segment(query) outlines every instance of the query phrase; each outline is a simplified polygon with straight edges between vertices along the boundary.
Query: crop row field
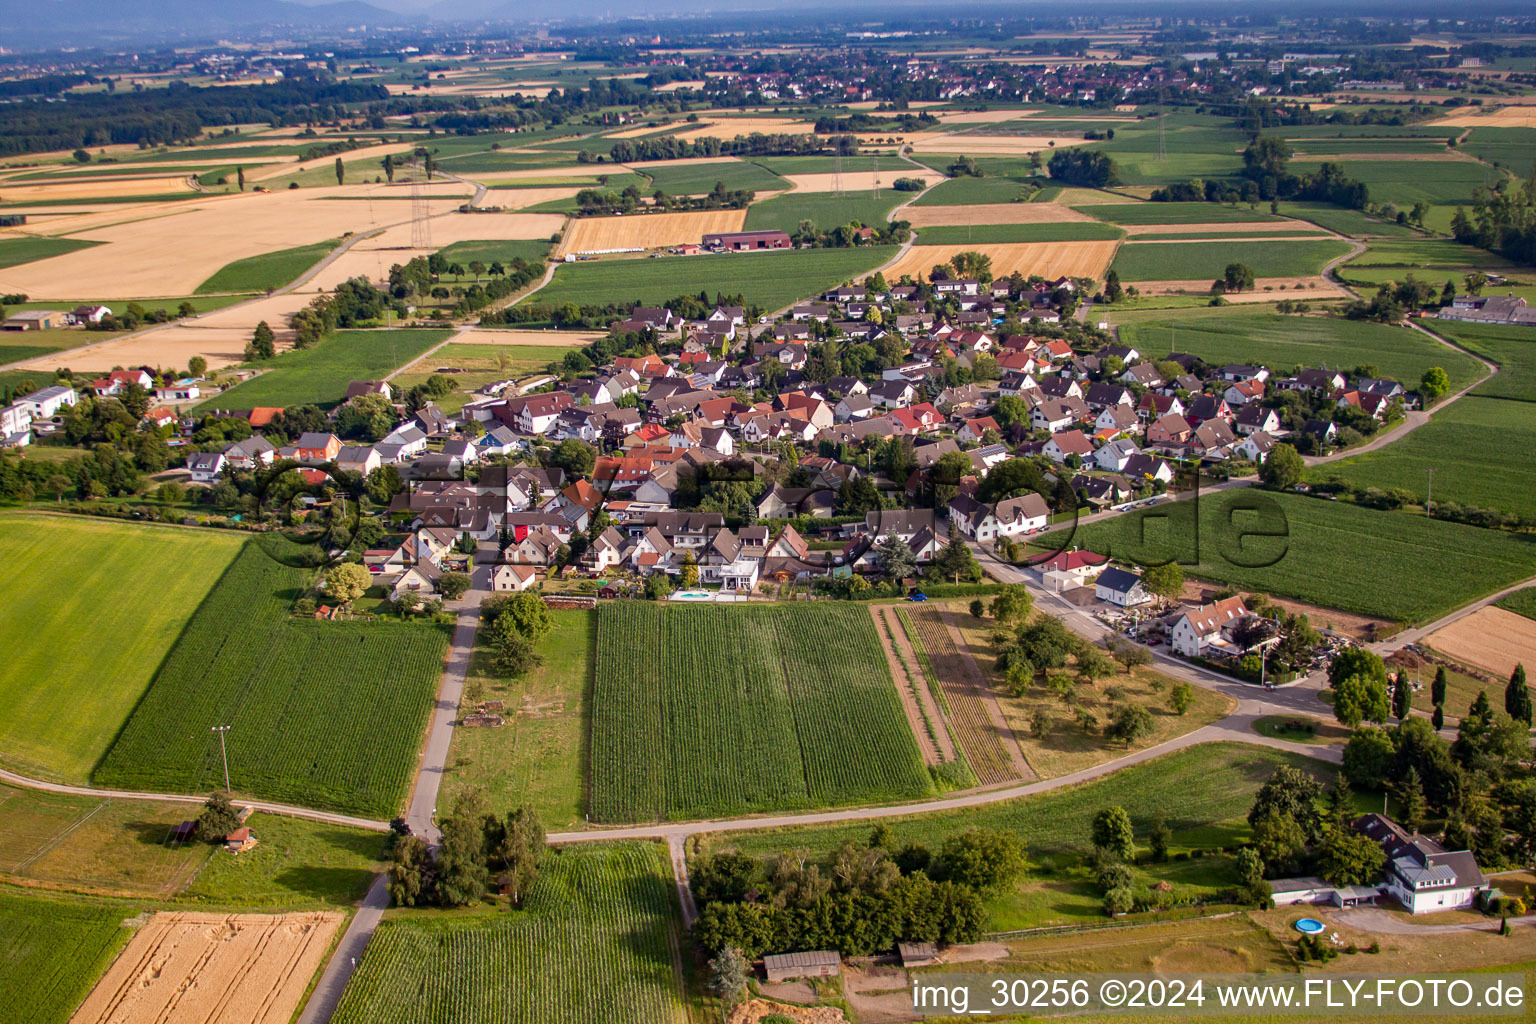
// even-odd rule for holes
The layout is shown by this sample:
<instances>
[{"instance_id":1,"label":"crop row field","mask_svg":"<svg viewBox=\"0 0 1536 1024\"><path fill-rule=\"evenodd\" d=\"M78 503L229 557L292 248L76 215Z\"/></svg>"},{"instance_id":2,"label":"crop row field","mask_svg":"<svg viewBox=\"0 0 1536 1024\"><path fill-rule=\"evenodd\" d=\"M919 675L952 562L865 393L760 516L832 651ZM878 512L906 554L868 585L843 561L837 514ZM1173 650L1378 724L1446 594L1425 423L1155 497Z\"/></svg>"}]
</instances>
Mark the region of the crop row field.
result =
<instances>
[{"instance_id":1,"label":"crop row field","mask_svg":"<svg viewBox=\"0 0 1536 1024\"><path fill-rule=\"evenodd\" d=\"M328 407L340 404L351 381L379 379L417 359L432 346L452 336L449 330L345 330L336 332L308 349L286 351L261 366L265 372L206 400L200 407L244 411L259 407L283 407L312 404Z\"/></svg>"},{"instance_id":2,"label":"crop row field","mask_svg":"<svg viewBox=\"0 0 1536 1024\"><path fill-rule=\"evenodd\" d=\"M644 163L628 165L651 178L650 186L641 190L647 194L659 189L669 195L692 195L709 193L719 185L728 191L749 190L761 193L786 190L790 184L778 175L755 163L738 160L727 160L700 164L667 164L651 167Z\"/></svg>"},{"instance_id":3,"label":"crop row field","mask_svg":"<svg viewBox=\"0 0 1536 1024\"><path fill-rule=\"evenodd\" d=\"M963 245L1077 241L1118 240L1123 232L1107 224L1072 222L1044 222L1040 223L1005 223L972 225L968 224L924 227L918 236L922 245L957 244Z\"/></svg>"},{"instance_id":4,"label":"crop row field","mask_svg":"<svg viewBox=\"0 0 1536 1024\"><path fill-rule=\"evenodd\" d=\"M671 256L654 259L603 260L559 266L549 285L530 295L524 302L559 305L568 302L585 305L664 303L680 294L744 294L746 301L772 311L864 275L890 258L897 251L891 246L863 246L841 249L789 250L719 255Z\"/></svg>"},{"instance_id":5,"label":"crop row field","mask_svg":"<svg viewBox=\"0 0 1536 1024\"><path fill-rule=\"evenodd\" d=\"M235 556L242 540L228 533L135 525L99 519L8 514L0 519L0 553L10 578L7 601L0 603L0 644L6 652L0 670L0 764L34 777L77 784L86 781L200 602Z\"/></svg>"},{"instance_id":6,"label":"crop row field","mask_svg":"<svg viewBox=\"0 0 1536 1024\"><path fill-rule=\"evenodd\" d=\"M938 611L929 609L907 611L900 608L897 618L904 629L930 685L937 684L951 713L956 737L981 785L992 785L1018 778L1019 773L983 703L983 695L963 670L961 653Z\"/></svg>"},{"instance_id":7,"label":"crop row field","mask_svg":"<svg viewBox=\"0 0 1536 1024\"><path fill-rule=\"evenodd\" d=\"M1440 205L1470 205L1473 191L1476 187L1492 188L1503 176L1502 172L1474 160L1366 159L1344 158L1335 162L1342 164L1345 175L1367 185L1371 200L1379 203L1390 202L1404 209L1419 201ZM1323 161L1292 159L1288 170L1297 175L1314 173Z\"/></svg>"},{"instance_id":8,"label":"crop row field","mask_svg":"<svg viewBox=\"0 0 1536 1024\"><path fill-rule=\"evenodd\" d=\"M1190 202L1130 202L1095 205L1076 205L1076 209L1094 218L1121 225L1138 225L1228 223L1254 222L1255 224L1280 223L1282 218L1242 206L1228 206L1216 203Z\"/></svg>"},{"instance_id":9,"label":"crop row field","mask_svg":"<svg viewBox=\"0 0 1536 1024\"><path fill-rule=\"evenodd\" d=\"M866 226L882 228L888 223L893 209L913 194L884 189L873 195L868 190L840 195L825 193L788 193L753 203L748 209L744 225L745 230L781 230L793 234L803 221L809 221L824 231L856 221Z\"/></svg>"},{"instance_id":10,"label":"crop row field","mask_svg":"<svg viewBox=\"0 0 1536 1024\"><path fill-rule=\"evenodd\" d=\"M1257 278L1277 278L1303 277L1319 274L1326 263L1351 251L1348 243L1337 239L1297 240L1230 240L1207 242L1136 242L1123 245L1115 257L1113 268L1124 282L1172 280L1213 280L1222 276L1226 265L1240 262L1250 267Z\"/></svg>"},{"instance_id":11,"label":"crop row field","mask_svg":"<svg viewBox=\"0 0 1536 1024\"><path fill-rule=\"evenodd\" d=\"M440 627L404 622L322 622L289 618L289 607L309 582L310 571L285 565L271 557L260 542L249 542L192 618L92 778L98 785L144 791L197 792L214 788L221 779L220 741L214 726L228 726L229 772L233 789L260 797L380 818L392 817L403 801L417 762L417 750L442 669L448 638Z\"/></svg>"},{"instance_id":12,"label":"crop row field","mask_svg":"<svg viewBox=\"0 0 1536 1024\"><path fill-rule=\"evenodd\" d=\"M895 688L873 623L863 606L739 608L617 602L599 607L594 691L590 780L592 820L614 822L718 816L919 797L933 789Z\"/></svg>"},{"instance_id":13,"label":"crop row field","mask_svg":"<svg viewBox=\"0 0 1536 1024\"><path fill-rule=\"evenodd\" d=\"M1288 493L1233 489L1078 527L1069 541L1060 531L1043 538L1041 545L1077 544L1099 553L1149 564L1175 558L1189 575L1243 589L1293 598L1324 607L1409 624L1426 622L1530 575L1536 546L1531 537Z\"/></svg>"},{"instance_id":14,"label":"crop row field","mask_svg":"<svg viewBox=\"0 0 1536 1024\"><path fill-rule=\"evenodd\" d=\"M1479 324L1437 320L1429 326L1450 340L1498 364L1499 372L1476 387L1473 393L1477 395L1526 402L1536 401L1536 329L1529 326Z\"/></svg>"},{"instance_id":15,"label":"crop row field","mask_svg":"<svg viewBox=\"0 0 1536 1024\"><path fill-rule=\"evenodd\" d=\"M1125 344L1136 347L1147 359L1160 359L1173 352L1192 353L1215 367L1228 363L1260 363L1283 375L1293 367L1327 367L1349 370L1362 365L1375 367L1378 375L1395 379L1412 389L1431 365L1446 369L1454 391L1477 379L1485 370L1476 360L1438 343L1421 333L1394 326L1338 318L1281 316L1265 310L1215 308L1194 310L1148 310L1111 314Z\"/></svg>"},{"instance_id":16,"label":"crop row field","mask_svg":"<svg viewBox=\"0 0 1536 1024\"><path fill-rule=\"evenodd\" d=\"M32 895L0 893L0 1001L5 1019L30 1024L64 1024L132 933L121 925L134 911L125 905L78 902Z\"/></svg>"},{"instance_id":17,"label":"crop row field","mask_svg":"<svg viewBox=\"0 0 1536 1024\"><path fill-rule=\"evenodd\" d=\"M681 1024L688 1019L674 953L678 942L677 899L663 848L652 844L624 844L593 848L570 848L547 854L523 910L461 921L425 921L404 917L385 918L375 933L332 1018L338 1024L468 1024Z\"/></svg>"}]
</instances>

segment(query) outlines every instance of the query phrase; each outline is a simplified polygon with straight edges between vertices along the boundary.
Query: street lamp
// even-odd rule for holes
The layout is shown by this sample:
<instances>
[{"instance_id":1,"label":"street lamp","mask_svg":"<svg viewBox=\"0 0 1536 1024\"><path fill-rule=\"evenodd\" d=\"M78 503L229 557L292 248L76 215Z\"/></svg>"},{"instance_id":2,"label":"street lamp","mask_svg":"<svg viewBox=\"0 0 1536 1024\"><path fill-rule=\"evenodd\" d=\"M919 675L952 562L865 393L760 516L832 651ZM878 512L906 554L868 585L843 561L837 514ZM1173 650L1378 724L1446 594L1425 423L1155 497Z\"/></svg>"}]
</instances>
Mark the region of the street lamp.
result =
<instances>
[{"instance_id":1,"label":"street lamp","mask_svg":"<svg viewBox=\"0 0 1536 1024\"><path fill-rule=\"evenodd\" d=\"M217 726L211 727L211 731L219 734L223 764L226 793L230 793L231 789L228 769L227 750L225 738L225 733L232 727L228 725Z\"/></svg>"}]
</instances>

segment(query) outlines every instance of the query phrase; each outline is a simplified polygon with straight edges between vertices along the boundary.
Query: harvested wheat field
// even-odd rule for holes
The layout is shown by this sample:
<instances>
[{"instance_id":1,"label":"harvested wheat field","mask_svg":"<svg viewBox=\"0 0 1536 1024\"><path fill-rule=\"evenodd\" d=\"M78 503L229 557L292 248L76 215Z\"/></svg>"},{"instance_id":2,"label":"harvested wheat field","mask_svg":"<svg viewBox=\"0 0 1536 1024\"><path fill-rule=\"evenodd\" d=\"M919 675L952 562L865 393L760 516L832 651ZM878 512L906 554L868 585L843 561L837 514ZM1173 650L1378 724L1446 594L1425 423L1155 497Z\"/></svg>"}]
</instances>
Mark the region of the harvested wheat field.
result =
<instances>
[{"instance_id":1,"label":"harvested wheat field","mask_svg":"<svg viewBox=\"0 0 1536 1024\"><path fill-rule=\"evenodd\" d=\"M633 248L654 248L690 242L697 244L705 233L741 231L747 214L745 209L715 210L605 217L573 218L555 255Z\"/></svg>"},{"instance_id":2,"label":"harvested wheat field","mask_svg":"<svg viewBox=\"0 0 1536 1024\"><path fill-rule=\"evenodd\" d=\"M1027 276L1037 274L1051 278L1062 276L1102 279L1114 257L1118 242L1113 240L1095 241L962 245L915 245L893 265L884 268L883 275L892 281L903 275L926 276L934 265L946 262L959 252L978 251L991 257L993 275L999 277L1018 272Z\"/></svg>"},{"instance_id":3,"label":"harvested wheat field","mask_svg":"<svg viewBox=\"0 0 1536 1024\"><path fill-rule=\"evenodd\" d=\"M124 179L120 178L21 184L15 183L0 183L0 200L9 203L149 195L167 195L175 193L193 193L186 175L174 174L153 177Z\"/></svg>"},{"instance_id":4,"label":"harvested wheat field","mask_svg":"<svg viewBox=\"0 0 1536 1024\"><path fill-rule=\"evenodd\" d=\"M332 167L335 161L335 154L302 162L292 161L271 166L264 166L247 175L247 181L263 181L286 175L296 175L308 170ZM388 154L410 153L421 144L415 140L365 147L340 154L344 162L353 162L370 158L376 163Z\"/></svg>"},{"instance_id":5,"label":"harvested wheat field","mask_svg":"<svg viewBox=\"0 0 1536 1024\"><path fill-rule=\"evenodd\" d=\"M39 299L85 294L105 299L134 299L191 294L210 274L233 261L410 220L411 204L384 200L370 201L330 197L302 190L265 193L230 194L192 202L151 218L80 232L74 237L108 243L0 271L0 291L22 292ZM461 205L456 197L435 197L425 202L433 214L449 213ZM409 194L397 187L396 194Z\"/></svg>"},{"instance_id":6,"label":"harvested wheat field","mask_svg":"<svg viewBox=\"0 0 1536 1024\"><path fill-rule=\"evenodd\" d=\"M1536 621L1498 607L1487 606L1429 635L1424 642L1431 648L1452 659L1489 672L1499 678L1508 678L1517 663L1536 668Z\"/></svg>"},{"instance_id":7,"label":"harvested wheat field","mask_svg":"<svg viewBox=\"0 0 1536 1024\"><path fill-rule=\"evenodd\" d=\"M1069 206L1137 203L1143 201L1133 196L1088 188L1066 187L1051 201L1055 204Z\"/></svg>"},{"instance_id":8,"label":"harvested wheat field","mask_svg":"<svg viewBox=\"0 0 1536 1024\"><path fill-rule=\"evenodd\" d=\"M859 193L878 188L891 188L898 178L914 178L923 181L926 186L944 179L944 175L934 171L918 170L906 165L879 171L848 171L841 174L821 173L786 175L786 179L792 183L794 192L830 192Z\"/></svg>"},{"instance_id":9,"label":"harvested wheat field","mask_svg":"<svg viewBox=\"0 0 1536 1024\"><path fill-rule=\"evenodd\" d=\"M1038 109L1033 110L998 110L976 111L936 111L931 114L940 121L946 123L989 124L1006 122L1041 113Z\"/></svg>"},{"instance_id":10,"label":"harvested wheat field","mask_svg":"<svg viewBox=\"0 0 1536 1024\"><path fill-rule=\"evenodd\" d=\"M1493 112L1480 114L1471 109L1466 109L1461 112L1427 122L1427 124L1468 127L1536 127L1536 107L1526 106L1507 106ZM1354 159L1356 155L1351 155L1350 159Z\"/></svg>"},{"instance_id":11,"label":"harvested wheat field","mask_svg":"<svg viewBox=\"0 0 1536 1024\"><path fill-rule=\"evenodd\" d=\"M1079 136L1061 136L950 134L914 138L909 148L915 153L948 153L960 148L966 155L981 156L1026 155L1058 146L1065 148L1081 144L1084 140Z\"/></svg>"},{"instance_id":12,"label":"harvested wheat field","mask_svg":"<svg viewBox=\"0 0 1536 1024\"><path fill-rule=\"evenodd\" d=\"M727 141L737 137L755 134L812 134L813 124L809 121L771 117L767 118L741 118L723 119L713 122L701 124L676 134L676 138L690 140L701 138L716 138Z\"/></svg>"},{"instance_id":13,"label":"harvested wheat field","mask_svg":"<svg viewBox=\"0 0 1536 1024\"><path fill-rule=\"evenodd\" d=\"M611 175L620 165L606 165L599 169L577 168L565 165L546 167L499 170L473 174L474 179L489 185L504 182L588 179L594 181L600 175Z\"/></svg>"},{"instance_id":14,"label":"harvested wheat field","mask_svg":"<svg viewBox=\"0 0 1536 1024\"><path fill-rule=\"evenodd\" d=\"M334 912L276 915L232 915L176 912L155 914L142 926L73 1016L70 1024L287 1024L298 1007L311 980L323 962L345 914Z\"/></svg>"},{"instance_id":15,"label":"harvested wheat field","mask_svg":"<svg viewBox=\"0 0 1536 1024\"><path fill-rule=\"evenodd\" d=\"M999 224L1023 224L1077 222L1095 223L1094 219L1073 208L1055 203L1010 203L961 206L909 206L900 217L909 221L914 228L941 226L977 226Z\"/></svg>"}]
</instances>

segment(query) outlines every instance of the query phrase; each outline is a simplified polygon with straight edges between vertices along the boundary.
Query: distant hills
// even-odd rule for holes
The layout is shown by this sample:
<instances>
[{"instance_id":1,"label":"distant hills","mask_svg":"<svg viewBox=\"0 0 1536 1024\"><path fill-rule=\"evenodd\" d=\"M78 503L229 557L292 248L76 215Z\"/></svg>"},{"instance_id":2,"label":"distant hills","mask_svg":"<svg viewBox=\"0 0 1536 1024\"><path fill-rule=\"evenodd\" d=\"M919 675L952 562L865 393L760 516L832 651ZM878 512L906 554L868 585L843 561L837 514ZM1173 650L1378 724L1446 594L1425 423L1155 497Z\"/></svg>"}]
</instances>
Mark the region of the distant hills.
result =
<instances>
[{"instance_id":1,"label":"distant hills","mask_svg":"<svg viewBox=\"0 0 1536 1024\"><path fill-rule=\"evenodd\" d=\"M83 48L141 40L206 39L231 30L261 28L337 28L409 24L412 19L359 0L306 4L277 0L33 0L0 0L0 25L5 25L5 46L75 46Z\"/></svg>"}]
</instances>

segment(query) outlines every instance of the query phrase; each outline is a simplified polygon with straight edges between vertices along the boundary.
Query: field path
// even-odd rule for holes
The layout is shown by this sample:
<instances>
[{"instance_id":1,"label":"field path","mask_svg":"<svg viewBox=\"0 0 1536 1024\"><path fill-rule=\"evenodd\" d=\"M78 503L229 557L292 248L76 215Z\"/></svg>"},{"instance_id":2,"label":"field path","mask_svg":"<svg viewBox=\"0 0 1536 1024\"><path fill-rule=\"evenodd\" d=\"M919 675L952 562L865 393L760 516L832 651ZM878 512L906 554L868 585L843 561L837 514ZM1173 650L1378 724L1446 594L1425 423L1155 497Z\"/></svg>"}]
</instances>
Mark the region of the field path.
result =
<instances>
[{"instance_id":1,"label":"field path","mask_svg":"<svg viewBox=\"0 0 1536 1024\"><path fill-rule=\"evenodd\" d=\"M896 689L913 735L920 748L925 764L933 766L953 758L953 747L950 743L948 753L940 752L937 738L942 735L947 740L947 731L930 726L939 718L925 679L914 677L916 659L901 624L887 605L869 605L869 611L876 624L876 630Z\"/></svg>"}]
</instances>

